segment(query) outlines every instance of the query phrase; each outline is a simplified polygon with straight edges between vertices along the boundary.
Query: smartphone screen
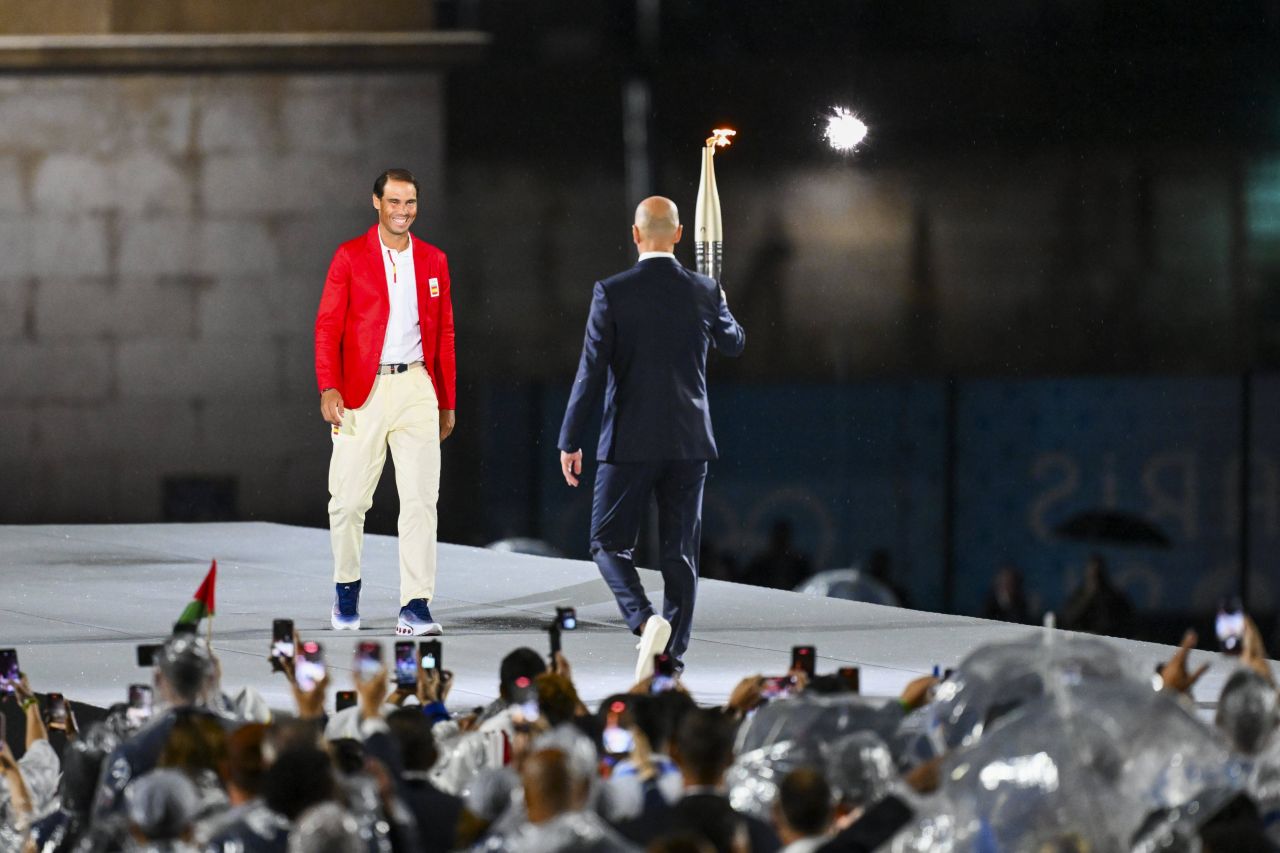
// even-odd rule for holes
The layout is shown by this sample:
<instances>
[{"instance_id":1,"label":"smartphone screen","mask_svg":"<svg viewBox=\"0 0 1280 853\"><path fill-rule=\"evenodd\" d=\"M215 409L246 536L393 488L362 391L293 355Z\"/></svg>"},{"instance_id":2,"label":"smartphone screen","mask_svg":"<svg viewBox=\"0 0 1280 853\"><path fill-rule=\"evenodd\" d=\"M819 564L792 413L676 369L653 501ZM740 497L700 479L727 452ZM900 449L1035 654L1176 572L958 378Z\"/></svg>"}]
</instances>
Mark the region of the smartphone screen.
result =
<instances>
[{"instance_id":1,"label":"smartphone screen","mask_svg":"<svg viewBox=\"0 0 1280 853\"><path fill-rule=\"evenodd\" d=\"M511 708L525 722L532 722L538 719L540 715L536 689L530 678L522 676L517 678L511 696L512 703Z\"/></svg>"},{"instance_id":2,"label":"smartphone screen","mask_svg":"<svg viewBox=\"0 0 1280 853\"><path fill-rule=\"evenodd\" d=\"M292 659L295 655L294 622L290 619L274 619L272 625L272 634L271 655L272 659Z\"/></svg>"},{"instance_id":3,"label":"smartphone screen","mask_svg":"<svg viewBox=\"0 0 1280 853\"><path fill-rule=\"evenodd\" d=\"M381 643L374 641L362 641L357 644L355 655L355 668L361 679L365 680L375 677L382 667L382 648Z\"/></svg>"},{"instance_id":4,"label":"smartphone screen","mask_svg":"<svg viewBox=\"0 0 1280 853\"><path fill-rule=\"evenodd\" d=\"M158 644L144 644L137 647L137 665L141 667L151 667L155 666L156 658L163 647Z\"/></svg>"},{"instance_id":5,"label":"smartphone screen","mask_svg":"<svg viewBox=\"0 0 1280 853\"><path fill-rule=\"evenodd\" d=\"M153 692L150 686L142 684L131 684L128 689L128 707L126 711L126 718L135 725L140 725L150 718L153 710Z\"/></svg>"},{"instance_id":6,"label":"smartphone screen","mask_svg":"<svg viewBox=\"0 0 1280 853\"><path fill-rule=\"evenodd\" d=\"M816 654L815 647L811 645L803 645L801 646L793 646L790 671L803 671L811 679L816 675Z\"/></svg>"},{"instance_id":7,"label":"smartphone screen","mask_svg":"<svg viewBox=\"0 0 1280 853\"><path fill-rule=\"evenodd\" d=\"M59 728L65 728L68 714L67 703L62 693L49 693L47 697L46 714L47 723L50 727Z\"/></svg>"},{"instance_id":8,"label":"smartphone screen","mask_svg":"<svg viewBox=\"0 0 1280 853\"><path fill-rule=\"evenodd\" d=\"M766 699L777 699L789 696L795 684L795 676L793 675L764 677L761 696Z\"/></svg>"},{"instance_id":9,"label":"smartphone screen","mask_svg":"<svg viewBox=\"0 0 1280 853\"><path fill-rule=\"evenodd\" d=\"M436 639L431 641L422 641L419 645L419 650L421 666L423 670L438 670L442 669L442 643Z\"/></svg>"},{"instance_id":10,"label":"smartphone screen","mask_svg":"<svg viewBox=\"0 0 1280 853\"><path fill-rule=\"evenodd\" d=\"M20 671L16 649L12 648L0 649L0 693L14 693L16 684L20 681Z\"/></svg>"},{"instance_id":11,"label":"smartphone screen","mask_svg":"<svg viewBox=\"0 0 1280 853\"><path fill-rule=\"evenodd\" d=\"M563 630L576 630L577 626L576 612L575 608L570 607L568 608L557 608L557 620L559 627Z\"/></svg>"},{"instance_id":12,"label":"smartphone screen","mask_svg":"<svg viewBox=\"0 0 1280 853\"><path fill-rule=\"evenodd\" d=\"M348 708L353 707L357 704L357 697L355 691L338 691L336 694L335 705L336 711L342 711Z\"/></svg>"},{"instance_id":13,"label":"smartphone screen","mask_svg":"<svg viewBox=\"0 0 1280 853\"><path fill-rule=\"evenodd\" d=\"M295 665L295 679L300 689L307 691L314 689L316 683L324 677L326 672L323 649L321 645L314 641L303 641L297 651Z\"/></svg>"},{"instance_id":14,"label":"smartphone screen","mask_svg":"<svg viewBox=\"0 0 1280 853\"><path fill-rule=\"evenodd\" d=\"M398 687L405 688L412 688L416 686L417 678L416 644L412 641L397 641L395 645L395 679Z\"/></svg>"},{"instance_id":15,"label":"smartphone screen","mask_svg":"<svg viewBox=\"0 0 1280 853\"><path fill-rule=\"evenodd\" d=\"M602 735L602 741L606 753L613 755L625 755L631 753L634 749L634 737L629 730L616 726L604 728Z\"/></svg>"},{"instance_id":16,"label":"smartphone screen","mask_svg":"<svg viewBox=\"0 0 1280 853\"><path fill-rule=\"evenodd\" d=\"M1237 655L1242 652L1242 643L1245 626L1244 621L1244 612L1238 611L1220 610L1215 621L1216 633L1223 653Z\"/></svg>"}]
</instances>

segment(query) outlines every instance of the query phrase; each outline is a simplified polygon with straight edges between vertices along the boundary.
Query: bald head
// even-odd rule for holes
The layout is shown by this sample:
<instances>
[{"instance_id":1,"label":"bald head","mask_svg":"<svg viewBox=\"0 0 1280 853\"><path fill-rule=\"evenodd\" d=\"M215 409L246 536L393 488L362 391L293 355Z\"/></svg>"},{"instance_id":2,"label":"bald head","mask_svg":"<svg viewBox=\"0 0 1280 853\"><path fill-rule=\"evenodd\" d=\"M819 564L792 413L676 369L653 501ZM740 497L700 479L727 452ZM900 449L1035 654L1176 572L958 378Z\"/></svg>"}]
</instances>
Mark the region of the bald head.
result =
<instances>
[{"instance_id":1,"label":"bald head","mask_svg":"<svg viewBox=\"0 0 1280 853\"><path fill-rule=\"evenodd\" d=\"M655 251L671 252L682 234L677 206L670 199L660 196L652 196L642 201L636 209L633 227L633 239L640 252Z\"/></svg>"}]
</instances>

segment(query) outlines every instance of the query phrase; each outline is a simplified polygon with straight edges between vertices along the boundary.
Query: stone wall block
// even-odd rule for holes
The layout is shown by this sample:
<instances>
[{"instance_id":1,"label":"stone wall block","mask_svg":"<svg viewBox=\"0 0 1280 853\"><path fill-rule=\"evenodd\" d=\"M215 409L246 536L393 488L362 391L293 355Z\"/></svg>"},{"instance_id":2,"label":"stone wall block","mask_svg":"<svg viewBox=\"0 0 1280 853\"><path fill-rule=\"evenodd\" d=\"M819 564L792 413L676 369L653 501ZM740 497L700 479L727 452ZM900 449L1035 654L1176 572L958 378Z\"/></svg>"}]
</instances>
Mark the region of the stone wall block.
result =
<instances>
[{"instance_id":1,"label":"stone wall block","mask_svg":"<svg viewBox=\"0 0 1280 853\"><path fill-rule=\"evenodd\" d=\"M280 266L280 248L263 222L247 219L207 221L201 222L197 232L198 243L194 248L196 271L216 277L226 276L269 277L275 275Z\"/></svg>"},{"instance_id":2,"label":"stone wall block","mask_svg":"<svg viewBox=\"0 0 1280 853\"><path fill-rule=\"evenodd\" d=\"M206 209L213 214L233 213L286 214L290 216L308 216L367 202L376 173L368 175L368 190L361 184L353 184L352 177L365 171L352 165L349 158L300 154L286 157L270 157L259 154L210 156L203 166L202 193Z\"/></svg>"},{"instance_id":3,"label":"stone wall block","mask_svg":"<svg viewBox=\"0 0 1280 853\"><path fill-rule=\"evenodd\" d=\"M26 211L27 205L24 197L23 182L24 165L21 158L14 156L0 156L0 213L12 213Z\"/></svg>"},{"instance_id":4,"label":"stone wall block","mask_svg":"<svg viewBox=\"0 0 1280 853\"><path fill-rule=\"evenodd\" d=\"M330 88L317 87L288 96L282 106L281 119L284 144L289 151L335 153L352 153L362 148L362 137L357 128L359 117L358 105L352 96L352 88L349 84Z\"/></svg>"},{"instance_id":5,"label":"stone wall block","mask_svg":"<svg viewBox=\"0 0 1280 853\"><path fill-rule=\"evenodd\" d=\"M36 293L36 332L40 339L114 336L118 338L135 337L189 337L193 334L196 293L192 289L172 285L158 279L129 277L118 281L107 279L51 279L42 281Z\"/></svg>"},{"instance_id":6,"label":"stone wall block","mask_svg":"<svg viewBox=\"0 0 1280 853\"><path fill-rule=\"evenodd\" d=\"M140 150L112 162L110 167L113 204L116 208L127 213L152 213L156 212L183 213L192 209L197 188L188 172L177 158L152 151Z\"/></svg>"},{"instance_id":7,"label":"stone wall block","mask_svg":"<svg viewBox=\"0 0 1280 853\"><path fill-rule=\"evenodd\" d=\"M120 125L114 99L107 88L88 78L72 77L60 81L44 80L35 81L21 92L0 98L0 153L32 152L75 152L83 154L104 154L116 149L119 143L117 131Z\"/></svg>"},{"instance_id":8,"label":"stone wall block","mask_svg":"<svg viewBox=\"0 0 1280 853\"><path fill-rule=\"evenodd\" d=\"M34 219L31 236L32 268L41 276L82 276L87 277L107 275L110 271L106 222L102 217L92 216L47 216Z\"/></svg>"},{"instance_id":9,"label":"stone wall block","mask_svg":"<svg viewBox=\"0 0 1280 853\"><path fill-rule=\"evenodd\" d=\"M277 105L271 93L278 84L269 77L254 76L245 78L211 77L206 90L197 100L196 145L204 153L241 152L260 157L277 149L279 132L275 114Z\"/></svg>"},{"instance_id":10,"label":"stone wall block","mask_svg":"<svg viewBox=\"0 0 1280 853\"><path fill-rule=\"evenodd\" d=\"M119 348L120 392L124 399L136 399L172 397L208 400L222 428L236 430L239 422L253 415L242 406L244 398L272 396L277 383L272 367L273 350L269 343L248 341L186 340L140 340L123 341Z\"/></svg>"},{"instance_id":11,"label":"stone wall block","mask_svg":"<svg viewBox=\"0 0 1280 853\"><path fill-rule=\"evenodd\" d=\"M140 218L128 217L121 220L122 235L118 267L121 276L182 276L192 274L199 266L196 254L196 222L187 218Z\"/></svg>"},{"instance_id":12,"label":"stone wall block","mask_svg":"<svg viewBox=\"0 0 1280 853\"><path fill-rule=\"evenodd\" d=\"M278 321L268 291L273 284L270 276L247 279L224 279L198 295L196 321L197 333L202 338L212 340L239 340L270 341L278 330Z\"/></svg>"},{"instance_id":13,"label":"stone wall block","mask_svg":"<svg viewBox=\"0 0 1280 853\"><path fill-rule=\"evenodd\" d=\"M32 243L33 224L27 215L0 214L0 276L7 280L19 277L29 276L34 273Z\"/></svg>"},{"instance_id":14,"label":"stone wall block","mask_svg":"<svg viewBox=\"0 0 1280 853\"><path fill-rule=\"evenodd\" d=\"M28 307L32 297L29 281L25 279L13 279L0 277L0 341L17 339L25 336L27 332L27 317Z\"/></svg>"},{"instance_id":15,"label":"stone wall block","mask_svg":"<svg viewBox=\"0 0 1280 853\"><path fill-rule=\"evenodd\" d=\"M43 159L36 169L32 192L35 210L42 213L81 213L106 210L115 207L117 203L112 180L112 168L105 158L84 156L77 154L54 154Z\"/></svg>"},{"instance_id":16,"label":"stone wall block","mask_svg":"<svg viewBox=\"0 0 1280 853\"><path fill-rule=\"evenodd\" d=\"M66 400L70 401L103 400L110 394L113 375L112 345L106 341L78 341L20 342L0 343L0 388L0 398L7 401Z\"/></svg>"}]
</instances>

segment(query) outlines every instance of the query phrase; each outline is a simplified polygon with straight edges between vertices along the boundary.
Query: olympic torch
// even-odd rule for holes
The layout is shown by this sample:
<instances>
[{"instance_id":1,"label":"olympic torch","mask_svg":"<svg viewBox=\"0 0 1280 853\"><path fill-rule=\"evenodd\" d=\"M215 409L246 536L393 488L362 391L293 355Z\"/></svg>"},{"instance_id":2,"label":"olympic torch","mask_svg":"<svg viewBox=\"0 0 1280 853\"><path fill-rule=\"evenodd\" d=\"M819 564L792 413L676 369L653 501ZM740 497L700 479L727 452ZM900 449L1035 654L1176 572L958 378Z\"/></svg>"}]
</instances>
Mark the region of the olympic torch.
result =
<instances>
[{"instance_id":1,"label":"olympic torch","mask_svg":"<svg viewBox=\"0 0 1280 853\"><path fill-rule=\"evenodd\" d=\"M722 272L723 248L723 236L721 212L714 168L714 156L717 148L728 146L737 131L726 129L712 130L712 136L706 139L702 153L701 172L695 215L695 257L697 271L714 279L719 282Z\"/></svg>"}]
</instances>

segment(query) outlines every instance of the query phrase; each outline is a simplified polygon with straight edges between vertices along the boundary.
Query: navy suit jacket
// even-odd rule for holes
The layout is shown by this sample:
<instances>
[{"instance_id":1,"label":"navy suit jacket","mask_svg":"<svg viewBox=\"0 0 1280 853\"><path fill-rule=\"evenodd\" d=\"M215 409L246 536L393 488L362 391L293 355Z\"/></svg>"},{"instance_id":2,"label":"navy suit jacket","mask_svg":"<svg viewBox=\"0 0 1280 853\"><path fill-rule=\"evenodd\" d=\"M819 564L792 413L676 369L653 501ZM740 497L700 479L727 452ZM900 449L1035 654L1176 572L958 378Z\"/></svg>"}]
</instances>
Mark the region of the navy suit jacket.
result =
<instances>
[{"instance_id":1,"label":"navy suit jacket","mask_svg":"<svg viewBox=\"0 0 1280 853\"><path fill-rule=\"evenodd\" d=\"M595 284L580 363L558 441L559 449L570 453L580 449L582 436L603 389L604 411L597 453L599 461L620 462L715 459L717 454L707 398L706 365L710 345L729 357L740 355L745 345L745 332L730 313L722 291L714 280L686 269L673 259L658 257L639 261L633 268Z\"/></svg>"}]
</instances>

